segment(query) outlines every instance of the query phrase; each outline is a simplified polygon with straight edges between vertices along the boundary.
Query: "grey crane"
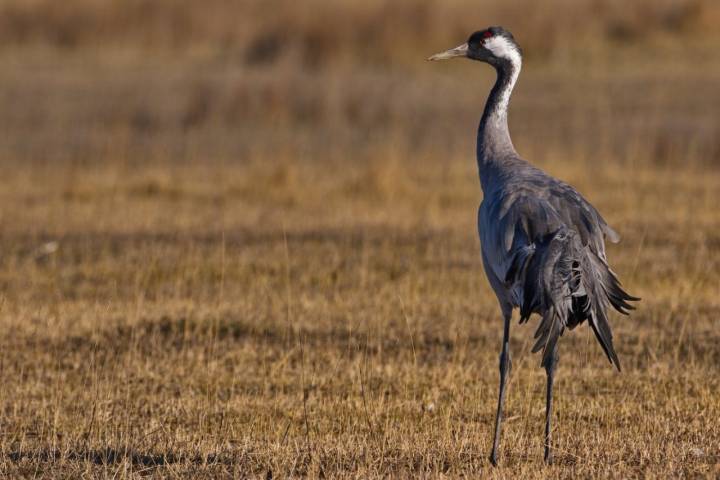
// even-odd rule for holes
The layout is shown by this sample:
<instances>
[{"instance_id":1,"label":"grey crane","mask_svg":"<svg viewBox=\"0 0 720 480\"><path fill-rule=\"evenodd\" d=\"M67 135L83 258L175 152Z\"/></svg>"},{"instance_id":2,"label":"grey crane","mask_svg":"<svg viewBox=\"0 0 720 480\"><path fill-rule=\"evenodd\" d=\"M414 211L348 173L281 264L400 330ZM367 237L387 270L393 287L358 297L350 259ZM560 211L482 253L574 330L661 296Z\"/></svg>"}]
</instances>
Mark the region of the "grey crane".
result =
<instances>
[{"instance_id":1,"label":"grey crane","mask_svg":"<svg viewBox=\"0 0 720 480\"><path fill-rule=\"evenodd\" d=\"M496 69L497 79L486 103L478 129L476 153L483 196L478 215L478 225L484 269L498 300L504 321L502 348L500 356L500 384L493 443L490 460L496 466L507 380L511 367L509 344L510 325L513 308L519 308L521 325L535 312L542 317L535 334L533 353L542 350L541 366L546 370L547 380L544 460L552 464L551 425L554 375L558 360L557 343L566 328L572 329L587 320L609 361L620 371L620 363L613 346L608 310L610 306L624 314L635 308L627 302L641 300L624 291L606 259L604 239L617 243L620 237L605 221L594 207L571 186L551 176L522 159L513 147L507 124L508 102L522 66L522 53L510 32L501 27L491 27L471 34L467 42L457 47L432 56L427 60L440 60L463 57L488 63Z\"/></svg>"}]
</instances>

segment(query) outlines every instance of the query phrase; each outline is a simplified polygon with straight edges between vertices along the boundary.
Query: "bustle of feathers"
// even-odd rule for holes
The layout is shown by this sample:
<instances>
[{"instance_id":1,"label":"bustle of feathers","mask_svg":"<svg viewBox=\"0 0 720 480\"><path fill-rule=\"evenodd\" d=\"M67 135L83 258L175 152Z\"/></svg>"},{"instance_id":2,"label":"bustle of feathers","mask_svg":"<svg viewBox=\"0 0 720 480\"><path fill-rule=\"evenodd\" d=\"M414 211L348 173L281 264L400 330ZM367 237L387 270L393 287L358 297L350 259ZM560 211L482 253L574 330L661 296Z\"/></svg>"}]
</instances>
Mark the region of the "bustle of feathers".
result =
<instances>
[{"instance_id":1,"label":"bustle of feathers","mask_svg":"<svg viewBox=\"0 0 720 480\"><path fill-rule=\"evenodd\" d=\"M607 263L582 244L577 233L563 226L558 230L539 238L530 246L517 251L513 264L506 280L521 282L523 295L520 307L521 323L526 322L532 313L539 313L543 316L535 334L536 342L532 349L533 353L543 350L542 366L548 366L556 343L566 328L572 329L587 320L609 360L620 371L621 366L613 346L612 335L607 313L610 305L623 315L635 308L627 302L639 300L625 292L616 276L609 267Z\"/></svg>"}]
</instances>

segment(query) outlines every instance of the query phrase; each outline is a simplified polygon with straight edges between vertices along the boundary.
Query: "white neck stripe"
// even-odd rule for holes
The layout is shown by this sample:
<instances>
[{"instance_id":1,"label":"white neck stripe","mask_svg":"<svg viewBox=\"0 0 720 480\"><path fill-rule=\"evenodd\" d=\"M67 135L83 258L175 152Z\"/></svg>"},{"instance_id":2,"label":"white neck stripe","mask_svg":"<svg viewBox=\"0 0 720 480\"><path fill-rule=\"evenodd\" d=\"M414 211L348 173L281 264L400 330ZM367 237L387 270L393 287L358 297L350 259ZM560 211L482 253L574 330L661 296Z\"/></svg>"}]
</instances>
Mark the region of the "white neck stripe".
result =
<instances>
[{"instance_id":1,"label":"white neck stripe","mask_svg":"<svg viewBox=\"0 0 720 480\"><path fill-rule=\"evenodd\" d=\"M495 57L509 61L511 65L511 69L509 81L499 96L496 108L494 113L498 117L503 117L507 115L507 110L511 93L519 75L522 65L522 58L517 48L505 37L499 35L487 39L483 42L483 46L491 52Z\"/></svg>"}]
</instances>

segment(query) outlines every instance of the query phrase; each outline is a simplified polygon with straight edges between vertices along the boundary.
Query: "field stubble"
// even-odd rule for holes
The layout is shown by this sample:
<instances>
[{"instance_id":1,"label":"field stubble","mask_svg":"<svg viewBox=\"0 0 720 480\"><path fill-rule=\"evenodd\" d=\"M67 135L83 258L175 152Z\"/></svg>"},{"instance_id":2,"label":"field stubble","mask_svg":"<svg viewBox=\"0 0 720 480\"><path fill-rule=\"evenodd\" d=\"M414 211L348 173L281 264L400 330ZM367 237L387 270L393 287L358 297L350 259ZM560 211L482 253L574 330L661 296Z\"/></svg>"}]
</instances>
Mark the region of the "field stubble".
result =
<instances>
[{"instance_id":1,"label":"field stubble","mask_svg":"<svg viewBox=\"0 0 720 480\"><path fill-rule=\"evenodd\" d=\"M496 397L501 319L481 266L474 216L481 197L472 153L474 124L492 77L476 65L443 67L441 73L421 64L396 68L304 70L286 62L250 67L207 60L153 63L65 54L60 62L41 49L24 56L9 54L0 78L2 100L0 156L0 283L2 290L0 348L1 408L0 471L7 476L190 475L430 476L643 477L720 475L720 338L716 323L720 310L720 191L716 65L697 72L682 65L627 64L628 68L545 68L529 62L512 105L511 124L519 151L535 163L577 186L623 236L622 244L609 247L609 258L630 292L644 298L636 314L612 319L623 374L613 372L586 326L565 335L560 348L555 433L557 466L542 466L544 372L529 352L534 324L511 329L513 360L500 469L491 469L487 460Z\"/></svg>"}]
</instances>

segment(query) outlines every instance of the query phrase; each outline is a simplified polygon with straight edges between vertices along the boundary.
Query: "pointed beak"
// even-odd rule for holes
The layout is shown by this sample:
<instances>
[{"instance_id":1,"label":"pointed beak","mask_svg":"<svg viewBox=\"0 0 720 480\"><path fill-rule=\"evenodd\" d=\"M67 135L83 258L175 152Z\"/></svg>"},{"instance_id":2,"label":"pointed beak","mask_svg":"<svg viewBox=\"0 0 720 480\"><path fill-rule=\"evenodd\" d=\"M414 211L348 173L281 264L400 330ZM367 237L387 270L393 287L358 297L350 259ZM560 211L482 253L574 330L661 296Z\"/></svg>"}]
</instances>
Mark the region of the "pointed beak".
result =
<instances>
[{"instance_id":1,"label":"pointed beak","mask_svg":"<svg viewBox=\"0 0 720 480\"><path fill-rule=\"evenodd\" d=\"M463 57L467 56L468 44L464 42L464 44L449 50L433 55L426 60L430 61L447 60L456 57Z\"/></svg>"}]
</instances>

